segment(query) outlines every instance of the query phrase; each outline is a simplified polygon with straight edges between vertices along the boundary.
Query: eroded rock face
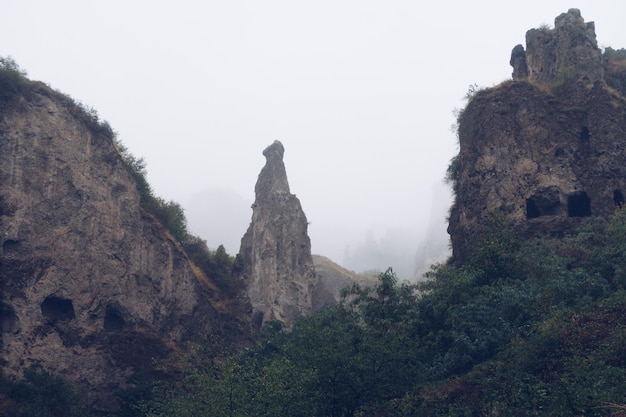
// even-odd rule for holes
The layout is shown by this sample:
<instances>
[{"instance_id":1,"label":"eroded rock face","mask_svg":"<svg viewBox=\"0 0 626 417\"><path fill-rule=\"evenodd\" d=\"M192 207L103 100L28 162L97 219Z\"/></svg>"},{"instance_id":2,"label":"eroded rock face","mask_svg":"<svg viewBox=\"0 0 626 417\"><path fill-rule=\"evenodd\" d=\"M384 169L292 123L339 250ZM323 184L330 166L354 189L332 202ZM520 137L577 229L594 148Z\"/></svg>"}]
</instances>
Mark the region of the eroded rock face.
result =
<instances>
[{"instance_id":1,"label":"eroded rock face","mask_svg":"<svg viewBox=\"0 0 626 417\"><path fill-rule=\"evenodd\" d=\"M557 27L550 33L529 32L531 41L526 53L529 75L477 93L462 113L459 130L460 152L454 167L456 198L450 214L449 230L453 248L453 258L458 264L468 257L470 240L488 226L491 213L500 211L525 237L546 233L558 235L566 232L586 217L608 215L621 206L619 201L626 188L626 101L620 92L607 86L603 73L599 68L598 52L592 26L584 24L579 12L571 10L557 19ZM517 74L524 74L518 47L511 62ZM564 71L563 67L577 75L564 81L554 82L554 75ZM546 42L537 42L537 36L547 36ZM566 40L568 34L575 34L574 39Z\"/></svg>"},{"instance_id":2,"label":"eroded rock face","mask_svg":"<svg viewBox=\"0 0 626 417\"><path fill-rule=\"evenodd\" d=\"M252 307L252 327L258 329L268 320L278 320L289 326L300 316L311 314L317 281L311 253L310 239L307 234L308 223L299 200L290 191L283 159L284 147L278 140L263 151L266 162L259 175L255 188L255 199L251 224L242 240L238 263L243 265L240 278L246 282L247 294Z\"/></svg>"},{"instance_id":3,"label":"eroded rock face","mask_svg":"<svg viewBox=\"0 0 626 417\"><path fill-rule=\"evenodd\" d=\"M518 45L512 50L511 63L514 69L513 80L527 79L530 81L546 83L559 81L568 78L582 79L590 82L594 82L603 78L604 70L601 51L597 46L594 22L585 23L579 9L571 9L555 18L555 29L542 28L529 30L526 34L526 48L525 55L522 45Z\"/></svg>"},{"instance_id":4,"label":"eroded rock face","mask_svg":"<svg viewBox=\"0 0 626 417\"><path fill-rule=\"evenodd\" d=\"M218 292L204 275L193 268L181 248L154 218L142 210L135 180L116 149L109 132L96 125L67 98L40 84L32 83L27 92L0 102L0 279L0 364L5 375L19 375L28 366L39 366L90 387L95 408L104 411L116 408L113 392L126 386L128 376L139 370L144 371L152 366L152 358L166 360L186 339L212 332L225 313L211 303Z\"/></svg>"}]
</instances>

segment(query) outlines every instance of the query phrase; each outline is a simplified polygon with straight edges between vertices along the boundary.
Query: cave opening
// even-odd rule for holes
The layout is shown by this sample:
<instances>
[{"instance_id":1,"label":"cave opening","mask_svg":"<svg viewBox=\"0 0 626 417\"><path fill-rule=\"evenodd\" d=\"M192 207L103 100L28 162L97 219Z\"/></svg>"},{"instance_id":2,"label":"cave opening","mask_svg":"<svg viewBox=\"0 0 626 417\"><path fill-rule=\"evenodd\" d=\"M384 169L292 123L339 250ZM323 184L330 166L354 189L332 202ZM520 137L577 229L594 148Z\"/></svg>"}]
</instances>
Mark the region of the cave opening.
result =
<instances>
[{"instance_id":1,"label":"cave opening","mask_svg":"<svg viewBox=\"0 0 626 417\"><path fill-rule=\"evenodd\" d=\"M623 194L621 190L620 189L616 189L613 193L613 197L614 203L617 208L621 209L626 202Z\"/></svg>"},{"instance_id":2,"label":"cave opening","mask_svg":"<svg viewBox=\"0 0 626 417\"><path fill-rule=\"evenodd\" d=\"M588 127L586 126L581 127L580 138L582 140L589 140L590 136L590 132Z\"/></svg>"},{"instance_id":3,"label":"cave opening","mask_svg":"<svg viewBox=\"0 0 626 417\"><path fill-rule=\"evenodd\" d=\"M19 247L20 244L18 240L14 240L8 239L2 243L2 250L4 255L8 254L13 253L18 251Z\"/></svg>"},{"instance_id":4,"label":"cave opening","mask_svg":"<svg viewBox=\"0 0 626 417\"><path fill-rule=\"evenodd\" d=\"M72 300L49 295L41 304L41 310L44 317L53 321L53 322L60 321L69 321L75 318L75 314L73 306Z\"/></svg>"},{"instance_id":5,"label":"cave opening","mask_svg":"<svg viewBox=\"0 0 626 417\"><path fill-rule=\"evenodd\" d=\"M15 330L17 322L17 316L14 310L10 305L0 302L0 333L8 332L12 332Z\"/></svg>"},{"instance_id":6,"label":"cave opening","mask_svg":"<svg viewBox=\"0 0 626 417\"><path fill-rule=\"evenodd\" d=\"M530 198L526 200L526 215L527 219L530 219L540 217L541 214L536 202L533 198Z\"/></svg>"},{"instance_id":7,"label":"cave opening","mask_svg":"<svg viewBox=\"0 0 626 417\"><path fill-rule=\"evenodd\" d=\"M531 219L543 216L549 216L558 215L562 213L561 193L559 187L554 186L538 188L533 195L526 200L526 218Z\"/></svg>"},{"instance_id":8,"label":"cave opening","mask_svg":"<svg viewBox=\"0 0 626 417\"><path fill-rule=\"evenodd\" d=\"M591 216L591 210L590 199L585 191L572 194L568 196L568 217L582 217Z\"/></svg>"},{"instance_id":9,"label":"cave opening","mask_svg":"<svg viewBox=\"0 0 626 417\"><path fill-rule=\"evenodd\" d=\"M110 305L106 307L104 319L104 329L108 331L117 331L121 330L126 326L126 322L118 309Z\"/></svg>"}]
</instances>

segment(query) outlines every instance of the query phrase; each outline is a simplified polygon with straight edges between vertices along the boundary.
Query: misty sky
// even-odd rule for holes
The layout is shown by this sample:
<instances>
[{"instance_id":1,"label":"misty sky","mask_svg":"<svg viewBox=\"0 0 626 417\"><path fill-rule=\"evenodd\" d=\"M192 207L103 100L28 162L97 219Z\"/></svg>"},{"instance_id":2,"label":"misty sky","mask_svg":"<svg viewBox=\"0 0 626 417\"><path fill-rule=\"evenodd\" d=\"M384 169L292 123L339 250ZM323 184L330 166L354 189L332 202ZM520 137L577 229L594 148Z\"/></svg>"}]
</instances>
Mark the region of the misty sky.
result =
<instances>
[{"instance_id":1,"label":"misty sky","mask_svg":"<svg viewBox=\"0 0 626 417\"><path fill-rule=\"evenodd\" d=\"M11 55L32 79L40 80L95 109L109 122L133 155L146 159L149 181L157 195L184 205L192 233L201 235L214 248L222 242L233 255L250 221L255 181L265 161L261 151L278 138L286 148L284 159L292 193L298 196L310 223L309 230L313 251L343 264L372 247L387 245L406 261L413 258L427 231L444 235L448 196L441 183L449 160L456 151L456 138L450 127L454 121L453 110L463 106L463 98L470 84L489 87L511 78L510 53L515 44L524 43L526 30L545 24L553 26L554 18L573 6L580 9L586 21L595 21L599 47L626 48L626 2L605 1L439 1L426 5L416 1L323 0L188 1L0 0L0 56ZM375 267L382 269L402 263L402 259L383 259Z\"/></svg>"}]
</instances>

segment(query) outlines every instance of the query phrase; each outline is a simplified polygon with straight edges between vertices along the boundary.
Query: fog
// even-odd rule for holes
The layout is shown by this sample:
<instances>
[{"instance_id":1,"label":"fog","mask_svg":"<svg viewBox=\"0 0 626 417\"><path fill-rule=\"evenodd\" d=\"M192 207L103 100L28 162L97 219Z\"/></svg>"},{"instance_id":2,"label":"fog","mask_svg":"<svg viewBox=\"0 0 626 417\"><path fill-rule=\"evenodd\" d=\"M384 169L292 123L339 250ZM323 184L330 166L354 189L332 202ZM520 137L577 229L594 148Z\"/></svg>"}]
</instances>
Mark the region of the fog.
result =
<instances>
[{"instance_id":1,"label":"fog","mask_svg":"<svg viewBox=\"0 0 626 417\"><path fill-rule=\"evenodd\" d=\"M530 28L553 23L555 17L571 7L579 7L586 22L595 21L599 46L626 47L626 33L622 30L626 4L607 0L515 3L488 1L462 2L444 1L426 5L411 0L281 1L81 1L5 0L0 3L0 56L12 56L31 78L40 80L96 109L104 120L109 122L133 155L146 159L149 182L158 196L179 202L185 209L191 232L201 236L213 249L222 243L234 255L251 219L255 180L265 161L261 151L278 138L285 146L285 163L292 193L298 195L308 219L313 251L356 271L394 269L403 278L411 279L428 264L447 257L446 217L451 198L442 180L449 160L457 151L453 110L464 105L463 98L470 84L488 88L510 78L509 53Z\"/></svg>"}]
</instances>

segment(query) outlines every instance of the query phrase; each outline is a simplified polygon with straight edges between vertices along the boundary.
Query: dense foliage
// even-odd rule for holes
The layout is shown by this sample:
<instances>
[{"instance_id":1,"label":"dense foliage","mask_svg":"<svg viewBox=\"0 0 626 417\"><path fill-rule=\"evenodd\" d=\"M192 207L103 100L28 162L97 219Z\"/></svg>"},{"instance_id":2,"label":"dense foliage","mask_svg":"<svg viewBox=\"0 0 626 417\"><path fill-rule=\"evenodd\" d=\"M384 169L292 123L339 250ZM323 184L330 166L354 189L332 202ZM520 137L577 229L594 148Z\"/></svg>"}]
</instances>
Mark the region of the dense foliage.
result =
<instances>
[{"instance_id":1,"label":"dense foliage","mask_svg":"<svg viewBox=\"0 0 626 417\"><path fill-rule=\"evenodd\" d=\"M24 379L14 382L0 377L0 415L8 417L81 417L86 416L88 411L84 400L84 396L62 378L40 370L29 368L24 371Z\"/></svg>"},{"instance_id":2,"label":"dense foliage","mask_svg":"<svg viewBox=\"0 0 626 417\"><path fill-rule=\"evenodd\" d=\"M257 345L240 355L212 361L211 367L191 362L186 378L175 386L167 385L156 391L154 401L142 404L145 416L482 416L494 415L527 416L617 415L626 400L626 262L626 215L623 211L609 219L589 219L575 235L560 239L520 240L499 216L494 216L493 227L474 242L471 260L463 267L443 265L433 269L427 282L417 285L398 283L391 269L381 275L376 288L346 288L344 302L300 321L288 332L277 323L268 324Z\"/></svg>"},{"instance_id":3,"label":"dense foliage","mask_svg":"<svg viewBox=\"0 0 626 417\"><path fill-rule=\"evenodd\" d=\"M10 57L0 57L0 99L6 99L23 89L27 82L26 72L20 68L14 60Z\"/></svg>"}]
</instances>

